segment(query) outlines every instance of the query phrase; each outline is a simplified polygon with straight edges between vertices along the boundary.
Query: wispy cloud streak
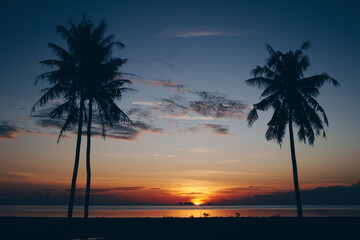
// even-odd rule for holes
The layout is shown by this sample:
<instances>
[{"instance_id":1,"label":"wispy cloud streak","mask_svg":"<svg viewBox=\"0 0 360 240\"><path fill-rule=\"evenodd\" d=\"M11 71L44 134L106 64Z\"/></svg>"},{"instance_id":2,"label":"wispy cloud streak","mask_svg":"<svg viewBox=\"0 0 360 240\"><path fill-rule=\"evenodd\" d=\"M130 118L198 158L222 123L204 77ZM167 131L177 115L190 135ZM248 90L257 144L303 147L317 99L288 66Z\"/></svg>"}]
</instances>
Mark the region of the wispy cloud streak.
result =
<instances>
[{"instance_id":1,"label":"wispy cloud streak","mask_svg":"<svg viewBox=\"0 0 360 240\"><path fill-rule=\"evenodd\" d=\"M6 122L2 122L0 125L0 139L15 139L17 135L22 133L22 130L9 124Z\"/></svg>"},{"instance_id":2,"label":"wispy cloud streak","mask_svg":"<svg viewBox=\"0 0 360 240\"><path fill-rule=\"evenodd\" d=\"M130 124L126 124L116 123L111 127L106 124L104 130L102 126L101 119L95 114L93 118L92 131L92 135L95 137L101 137L105 132L106 137L114 139L123 140L134 141L138 139L143 133L160 134L164 133L164 129L156 127L150 123L146 123L142 121L137 120ZM64 119L48 119L48 116L45 114L40 114L33 117L37 118L35 122L37 126L56 129L59 132L64 123ZM140 109L135 108L131 110L133 115L136 112L145 116L152 114ZM76 126L72 126L67 131L73 134L77 134L77 130ZM40 132L33 132L29 130L25 130L21 133L28 134L38 134L45 135ZM46 134L52 136L59 136L56 134ZM83 135L85 135L87 131L83 131Z\"/></svg>"},{"instance_id":3,"label":"wispy cloud streak","mask_svg":"<svg viewBox=\"0 0 360 240\"><path fill-rule=\"evenodd\" d=\"M205 129L209 129L212 130L213 133L217 135L230 135L229 131L229 127L225 125L213 124L204 124L206 125L202 125L194 127L193 127L183 130L183 132L196 133L200 131Z\"/></svg>"},{"instance_id":4,"label":"wispy cloud streak","mask_svg":"<svg viewBox=\"0 0 360 240\"><path fill-rule=\"evenodd\" d=\"M197 114L201 116L206 117L206 120L215 119L227 118L244 119L245 115L243 110L247 109L247 105L238 100L234 100L230 99L224 94L214 92L200 91L192 91L201 99L194 101L186 101L185 97L178 96L167 98L158 99L160 103L161 108L152 108L164 113L176 114L175 116L171 115L172 117L176 117L180 119L186 119L182 116L186 116L190 113Z\"/></svg>"},{"instance_id":5,"label":"wispy cloud streak","mask_svg":"<svg viewBox=\"0 0 360 240\"><path fill-rule=\"evenodd\" d=\"M163 87L171 91L175 91L179 93L184 93L188 92L184 85L176 83L174 83L168 80L156 81L151 81L147 80L149 81L143 81L143 83L150 85L155 85Z\"/></svg>"},{"instance_id":6,"label":"wispy cloud streak","mask_svg":"<svg viewBox=\"0 0 360 240\"><path fill-rule=\"evenodd\" d=\"M225 30L185 30L173 29L169 29L159 34L159 36L164 37L185 38L189 38L210 37L230 37L239 36L241 37L253 35L257 33L259 31L249 30L241 30L243 31L235 30L231 31Z\"/></svg>"},{"instance_id":7,"label":"wispy cloud streak","mask_svg":"<svg viewBox=\"0 0 360 240\"><path fill-rule=\"evenodd\" d=\"M34 131L26 129L13 126L6 122L2 122L0 125L0 140L2 139L15 140L18 136L19 135L32 135L51 136L57 136L57 134L55 133L48 133L40 131ZM66 138L67 138L67 136L63 136Z\"/></svg>"}]
</instances>

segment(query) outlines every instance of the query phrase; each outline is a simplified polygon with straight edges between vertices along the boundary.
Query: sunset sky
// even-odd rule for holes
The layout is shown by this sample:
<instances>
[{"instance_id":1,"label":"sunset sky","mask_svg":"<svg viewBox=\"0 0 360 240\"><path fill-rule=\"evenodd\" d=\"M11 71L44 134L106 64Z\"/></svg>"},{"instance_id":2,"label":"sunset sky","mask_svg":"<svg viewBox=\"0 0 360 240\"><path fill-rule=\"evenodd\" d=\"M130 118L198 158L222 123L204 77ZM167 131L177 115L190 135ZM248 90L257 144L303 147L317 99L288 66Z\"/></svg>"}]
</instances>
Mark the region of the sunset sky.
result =
<instances>
[{"instance_id":1,"label":"sunset sky","mask_svg":"<svg viewBox=\"0 0 360 240\"><path fill-rule=\"evenodd\" d=\"M115 34L117 39L126 45L125 49L115 51L113 55L129 59L121 71L137 75L129 77L137 91L124 96L118 104L135 123L135 127L125 126L110 131L105 141L99 137L92 138L92 203L127 203L170 204L187 201L206 203L231 203L248 196L269 194L293 190L291 160L287 134L281 149L275 142L266 141L264 134L272 112L260 113L259 120L249 129L244 119L252 104L258 102L261 91L243 84L250 76L250 71L258 65L264 65L267 57L266 43L283 52L300 47L303 41L311 41L311 48L307 51L311 65L305 76L326 72L341 83L341 87L324 86L318 99L328 115L330 127L326 129L327 139L317 138L313 147L296 142L300 189L339 185L346 186L360 181L360 93L360 24L359 3L355 1L139 1L15 1L0 0L0 24L2 31L0 39L0 203L67 204L74 162L76 134L69 130L57 145L57 138L62 121L49 121L44 110L40 109L31 115L30 110L41 95L40 90L47 86L45 82L34 86L34 78L50 69L39 65L40 60L55 58L46 43L50 42L66 47L65 43L56 32L56 25L66 25L69 19L79 22L85 12L96 25L104 18L108 24L106 35ZM83 140L77 188L77 202L83 199L85 185L85 140ZM226 107L220 108L219 102Z\"/></svg>"}]
</instances>

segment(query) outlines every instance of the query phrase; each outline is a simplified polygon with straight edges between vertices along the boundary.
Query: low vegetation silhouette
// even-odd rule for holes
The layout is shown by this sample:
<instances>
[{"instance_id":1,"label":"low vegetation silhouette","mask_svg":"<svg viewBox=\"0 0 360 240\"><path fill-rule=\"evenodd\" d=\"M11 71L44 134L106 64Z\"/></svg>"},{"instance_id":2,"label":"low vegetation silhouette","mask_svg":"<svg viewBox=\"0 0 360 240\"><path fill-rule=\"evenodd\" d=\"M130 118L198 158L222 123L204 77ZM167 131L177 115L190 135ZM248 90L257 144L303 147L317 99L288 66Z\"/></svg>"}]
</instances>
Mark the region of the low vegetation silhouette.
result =
<instances>
[{"instance_id":1,"label":"low vegetation silhouette","mask_svg":"<svg viewBox=\"0 0 360 240\"><path fill-rule=\"evenodd\" d=\"M303 217L297 169L294 140L293 125L298 128L298 137L299 141L313 145L317 134L326 137L324 129L324 124L328 126L328 120L324 110L319 104L316 99L319 94L319 88L328 82L336 87L340 84L326 73L321 74L308 77L304 77L304 73L310 65L308 56L302 52L310 47L310 42L304 42L300 48L294 51L290 50L284 54L280 51L275 51L270 45L266 44L266 48L269 53L269 57L266 61L266 65L262 67L258 66L250 73L255 77L245 81L246 84L252 86L264 89L260 97L262 100L254 105L247 117L248 125L251 127L258 118L257 111L265 111L271 108L274 110L271 120L267 123L268 128L265 134L266 139L276 141L281 147L286 131L287 124L289 128L290 145L293 174L293 178L297 209L297 214L299 218ZM322 120L319 115L322 115Z\"/></svg>"},{"instance_id":2,"label":"low vegetation silhouette","mask_svg":"<svg viewBox=\"0 0 360 240\"><path fill-rule=\"evenodd\" d=\"M126 61L126 59L116 58L112 57L113 47L123 48L124 44L114 40L116 36L112 35L105 37L106 23L103 19L96 27L92 22L85 14L80 23L74 23L70 20L67 28L61 25L57 26L57 31L67 44L68 50L49 42L48 45L53 51L57 58L43 61L40 63L51 68L55 68L55 70L43 74L37 77L35 83L43 79L48 81L50 87L42 90L43 95L35 104L32 111L47 104L51 101L61 99L62 103L54 108L49 115L51 119L65 117L65 122L60 132L58 142L64 132L74 126L78 126L75 159L68 210L68 218L72 218L77 176L79 164L82 130L83 122L87 123L87 129L86 168L87 176L85 202L84 218L88 218L89 201L90 197L91 176L90 157L93 116L94 110L97 114L97 119L102 127L102 135L105 139L106 133L106 126L114 127L114 124L120 122L132 122L129 118L117 105L115 101L120 100L124 92L132 91L133 89L125 87L126 84L131 84L131 81L124 79L122 73L118 70Z\"/></svg>"}]
</instances>

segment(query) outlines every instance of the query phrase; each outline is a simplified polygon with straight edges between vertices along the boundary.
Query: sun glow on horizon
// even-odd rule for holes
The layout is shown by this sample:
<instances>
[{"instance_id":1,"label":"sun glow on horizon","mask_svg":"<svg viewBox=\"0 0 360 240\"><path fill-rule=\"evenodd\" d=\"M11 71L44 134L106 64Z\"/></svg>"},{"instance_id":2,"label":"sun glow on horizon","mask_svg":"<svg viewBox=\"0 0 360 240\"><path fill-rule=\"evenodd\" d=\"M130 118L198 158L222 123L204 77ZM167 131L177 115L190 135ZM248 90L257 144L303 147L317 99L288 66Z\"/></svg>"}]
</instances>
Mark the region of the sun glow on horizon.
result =
<instances>
[{"instance_id":1,"label":"sun glow on horizon","mask_svg":"<svg viewBox=\"0 0 360 240\"><path fill-rule=\"evenodd\" d=\"M195 206L199 206L201 204L199 202L195 202L194 204Z\"/></svg>"}]
</instances>

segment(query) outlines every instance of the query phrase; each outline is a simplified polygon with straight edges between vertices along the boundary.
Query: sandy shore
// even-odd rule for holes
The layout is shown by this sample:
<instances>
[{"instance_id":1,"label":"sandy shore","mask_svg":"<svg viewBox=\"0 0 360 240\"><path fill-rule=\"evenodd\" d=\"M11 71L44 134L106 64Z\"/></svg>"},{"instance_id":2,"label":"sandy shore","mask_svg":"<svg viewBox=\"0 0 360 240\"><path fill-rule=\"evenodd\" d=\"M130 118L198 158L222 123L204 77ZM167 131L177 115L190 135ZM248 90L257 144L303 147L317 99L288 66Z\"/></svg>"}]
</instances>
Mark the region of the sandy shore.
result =
<instances>
[{"instance_id":1,"label":"sandy shore","mask_svg":"<svg viewBox=\"0 0 360 240\"><path fill-rule=\"evenodd\" d=\"M64 218L35 218L13 217L0 217L0 239L84 239L88 238L93 239L186 239L246 239L262 239L266 238L277 239L324 239L330 237L333 239L354 239L358 234L360 227L360 218L306 218L302 219L281 217L261 218L174 218L92 218L87 221L77 218L70 221Z\"/></svg>"}]
</instances>

